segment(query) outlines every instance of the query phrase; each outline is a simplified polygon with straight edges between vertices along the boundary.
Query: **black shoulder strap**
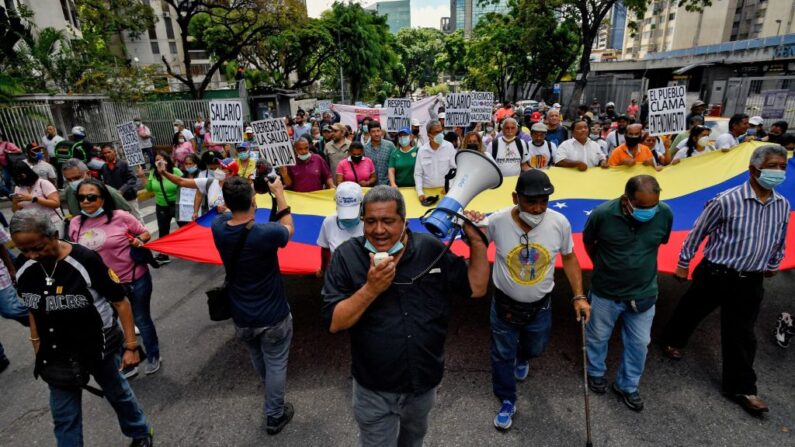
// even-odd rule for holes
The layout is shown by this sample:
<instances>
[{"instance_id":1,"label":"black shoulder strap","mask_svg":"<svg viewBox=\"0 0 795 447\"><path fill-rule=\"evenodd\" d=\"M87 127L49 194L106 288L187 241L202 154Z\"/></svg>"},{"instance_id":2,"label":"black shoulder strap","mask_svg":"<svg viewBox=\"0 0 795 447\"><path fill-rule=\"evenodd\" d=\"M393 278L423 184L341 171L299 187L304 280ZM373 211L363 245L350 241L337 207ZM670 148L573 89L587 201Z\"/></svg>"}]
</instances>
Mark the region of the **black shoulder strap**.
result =
<instances>
[{"instance_id":1,"label":"black shoulder strap","mask_svg":"<svg viewBox=\"0 0 795 447\"><path fill-rule=\"evenodd\" d=\"M616 147L620 146L619 139L619 135L617 131L618 130L614 131L615 141L615 147Z\"/></svg>"},{"instance_id":2,"label":"black shoulder strap","mask_svg":"<svg viewBox=\"0 0 795 447\"><path fill-rule=\"evenodd\" d=\"M492 142L492 157L495 161L496 160L498 151L498 143L499 137L495 138L494 138Z\"/></svg>"},{"instance_id":3,"label":"black shoulder strap","mask_svg":"<svg viewBox=\"0 0 795 447\"><path fill-rule=\"evenodd\" d=\"M525 148L525 144L527 143L522 140L523 139L516 137L518 138L514 141L517 141L517 145L519 150L520 158L520 163L521 165L523 159Z\"/></svg>"},{"instance_id":4,"label":"black shoulder strap","mask_svg":"<svg viewBox=\"0 0 795 447\"><path fill-rule=\"evenodd\" d=\"M250 232L254 224L254 220L250 220L245 226L244 230L239 238L234 251L232 261L229 267L226 272L226 279L227 283L231 283L234 279L234 275L236 271L236 266L241 253Z\"/></svg>"}]
</instances>

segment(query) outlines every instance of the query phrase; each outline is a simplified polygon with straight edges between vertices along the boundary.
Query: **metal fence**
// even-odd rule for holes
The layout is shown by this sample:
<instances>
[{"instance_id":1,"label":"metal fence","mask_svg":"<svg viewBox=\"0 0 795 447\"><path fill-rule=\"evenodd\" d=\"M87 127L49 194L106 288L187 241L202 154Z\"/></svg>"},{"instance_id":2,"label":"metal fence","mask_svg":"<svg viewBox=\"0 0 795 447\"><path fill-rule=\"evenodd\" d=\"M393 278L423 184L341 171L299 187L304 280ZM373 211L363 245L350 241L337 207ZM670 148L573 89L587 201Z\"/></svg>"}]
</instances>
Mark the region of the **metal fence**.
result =
<instances>
[{"instance_id":1,"label":"metal fence","mask_svg":"<svg viewBox=\"0 0 795 447\"><path fill-rule=\"evenodd\" d=\"M7 140L15 143L22 148L29 143L35 141L40 141L44 135L47 124L53 122L53 119L50 108L46 105L40 104L29 104L27 105L0 106L0 128L5 134Z\"/></svg>"},{"instance_id":2,"label":"metal fence","mask_svg":"<svg viewBox=\"0 0 795 447\"><path fill-rule=\"evenodd\" d=\"M789 123L795 123L795 76L767 76L761 77L730 78L727 83L725 101L724 116L730 116L737 113L744 113L750 116L762 115L764 102L765 90L789 90L788 96L783 118L775 119L765 119L764 123L767 128L775 121L783 120Z\"/></svg>"},{"instance_id":3,"label":"metal fence","mask_svg":"<svg viewBox=\"0 0 795 447\"><path fill-rule=\"evenodd\" d=\"M150 102L131 104L109 102L103 103L103 109L106 117L113 126L112 131L116 140L115 125L120 123L127 122L138 116L150 128L155 144L163 144L170 145L174 134L173 123L176 118L183 121L188 129L193 130L193 124L200 115L206 121L209 114L209 100L176 100L173 101Z\"/></svg>"}]
</instances>

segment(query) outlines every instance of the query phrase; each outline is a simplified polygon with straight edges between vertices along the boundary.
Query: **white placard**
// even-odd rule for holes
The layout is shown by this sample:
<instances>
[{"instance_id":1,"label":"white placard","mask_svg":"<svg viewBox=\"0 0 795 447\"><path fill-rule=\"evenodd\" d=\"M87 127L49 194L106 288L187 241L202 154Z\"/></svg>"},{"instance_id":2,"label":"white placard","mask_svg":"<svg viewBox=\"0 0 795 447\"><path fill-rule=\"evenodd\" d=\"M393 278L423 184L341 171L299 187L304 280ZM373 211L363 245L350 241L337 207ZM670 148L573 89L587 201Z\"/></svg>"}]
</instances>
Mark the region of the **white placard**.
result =
<instances>
[{"instance_id":1,"label":"white placard","mask_svg":"<svg viewBox=\"0 0 795 447\"><path fill-rule=\"evenodd\" d=\"M470 111L470 118L471 122L490 122L492 119L492 109L494 102L494 96L492 92L472 92L472 103Z\"/></svg>"},{"instance_id":2,"label":"white placard","mask_svg":"<svg viewBox=\"0 0 795 447\"><path fill-rule=\"evenodd\" d=\"M210 115L211 129L213 142L225 144L235 144L243 141L243 108L241 102L236 100L215 100L210 102Z\"/></svg>"},{"instance_id":3,"label":"white placard","mask_svg":"<svg viewBox=\"0 0 795 447\"><path fill-rule=\"evenodd\" d=\"M131 121L118 125L117 126L117 130L122 146L125 158L129 166L136 166L145 164L145 159L140 146L135 124Z\"/></svg>"},{"instance_id":4,"label":"white placard","mask_svg":"<svg viewBox=\"0 0 795 447\"><path fill-rule=\"evenodd\" d=\"M648 128L651 135L661 135L681 133L687 129L687 125L685 121L687 113L686 97L687 93L685 86L681 85L648 90L649 115L648 118Z\"/></svg>"},{"instance_id":5,"label":"white placard","mask_svg":"<svg viewBox=\"0 0 795 447\"><path fill-rule=\"evenodd\" d=\"M386 132L398 132L402 127L411 127L411 100L407 98L388 98L384 104L384 109L386 109Z\"/></svg>"},{"instance_id":6,"label":"white placard","mask_svg":"<svg viewBox=\"0 0 795 447\"><path fill-rule=\"evenodd\" d=\"M465 127L469 125L471 121L470 116L470 111L472 103L472 94L468 92L466 93L452 93L447 95L445 106L445 128L456 127Z\"/></svg>"},{"instance_id":7,"label":"white placard","mask_svg":"<svg viewBox=\"0 0 795 447\"><path fill-rule=\"evenodd\" d=\"M275 167L284 166L291 166L296 164L295 156L289 134L283 119L279 118L275 118L251 122L251 126L254 131L255 139L261 155Z\"/></svg>"},{"instance_id":8,"label":"white placard","mask_svg":"<svg viewBox=\"0 0 795 447\"><path fill-rule=\"evenodd\" d=\"M315 111L317 113L322 113L331 109L332 101L330 100L319 100L316 102Z\"/></svg>"}]
</instances>

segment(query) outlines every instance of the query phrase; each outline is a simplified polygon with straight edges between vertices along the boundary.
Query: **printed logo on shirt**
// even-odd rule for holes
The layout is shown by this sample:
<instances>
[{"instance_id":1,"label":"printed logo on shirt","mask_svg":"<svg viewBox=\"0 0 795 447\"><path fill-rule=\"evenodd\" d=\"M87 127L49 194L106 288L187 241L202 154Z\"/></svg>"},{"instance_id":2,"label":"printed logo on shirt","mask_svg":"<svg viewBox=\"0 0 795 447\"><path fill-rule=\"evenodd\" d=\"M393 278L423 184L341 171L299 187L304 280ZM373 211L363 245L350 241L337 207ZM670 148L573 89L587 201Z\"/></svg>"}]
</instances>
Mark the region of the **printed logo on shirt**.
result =
<instances>
[{"instance_id":1,"label":"printed logo on shirt","mask_svg":"<svg viewBox=\"0 0 795 447\"><path fill-rule=\"evenodd\" d=\"M102 229L97 228L87 230L80 235L78 243L93 251L97 251L102 248L107 238L106 232Z\"/></svg>"},{"instance_id":2,"label":"printed logo on shirt","mask_svg":"<svg viewBox=\"0 0 795 447\"><path fill-rule=\"evenodd\" d=\"M520 285L527 286L531 286L540 282L545 276L550 266L550 255L548 250L544 247L536 243L531 242L526 246L523 244L519 244L509 252L506 258L508 272L512 280Z\"/></svg>"},{"instance_id":3,"label":"printed logo on shirt","mask_svg":"<svg viewBox=\"0 0 795 447\"><path fill-rule=\"evenodd\" d=\"M80 309L90 306L90 301L84 295L65 295L57 294L44 297L45 310L48 312L64 310ZM35 310L39 309L42 299L41 295L30 293L21 293L20 299L27 308Z\"/></svg>"},{"instance_id":4,"label":"printed logo on shirt","mask_svg":"<svg viewBox=\"0 0 795 447\"><path fill-rule=\"evenodd\" d=\"M120 280L116 273L110 268L108 268L108 273L111 280L116 283L120 283Z\"/></svg>"}]
</instances>

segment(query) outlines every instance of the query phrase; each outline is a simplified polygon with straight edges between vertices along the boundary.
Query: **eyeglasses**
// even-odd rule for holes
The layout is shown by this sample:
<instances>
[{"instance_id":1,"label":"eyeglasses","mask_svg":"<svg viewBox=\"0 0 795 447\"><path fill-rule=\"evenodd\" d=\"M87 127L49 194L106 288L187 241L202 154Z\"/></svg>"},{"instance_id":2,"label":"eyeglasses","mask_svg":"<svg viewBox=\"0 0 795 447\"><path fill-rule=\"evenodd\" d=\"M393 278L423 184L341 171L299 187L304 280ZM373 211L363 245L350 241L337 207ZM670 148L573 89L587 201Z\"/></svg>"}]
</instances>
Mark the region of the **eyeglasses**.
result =
<instances>
[{"instance_id":1,"label":"eyeglasses","mask_svg":"<svg viewBox=\"0 0 795 447\"><path fill-rule=\"evenodd\" d=\"M83 194L78 194L77 197L78 202L85 202L83 201L93 202L97 201L100 197L99 195L93 194L81 195Z\"/></svg>"}]
</instances>

